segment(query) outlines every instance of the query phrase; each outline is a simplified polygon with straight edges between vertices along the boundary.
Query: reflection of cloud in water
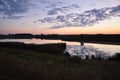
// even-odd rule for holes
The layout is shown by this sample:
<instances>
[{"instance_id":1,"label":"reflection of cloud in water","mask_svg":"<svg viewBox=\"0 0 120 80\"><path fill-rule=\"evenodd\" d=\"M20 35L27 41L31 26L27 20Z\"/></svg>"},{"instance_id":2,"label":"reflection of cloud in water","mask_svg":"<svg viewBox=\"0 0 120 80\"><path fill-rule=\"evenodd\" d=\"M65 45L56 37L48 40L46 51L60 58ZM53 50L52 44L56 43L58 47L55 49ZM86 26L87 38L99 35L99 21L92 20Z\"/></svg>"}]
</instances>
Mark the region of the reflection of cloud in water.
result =
<instances>
[{"instance_id":1,"label":"reflection of cloud in water","mask_svg":"<svg viewBox=\"0 0 120 80\"><path fill-rule=\"evenodd\" d=\"M85 59L87 55L88 56L89 56L90 59L93 54L96 58L98 57L102 57L100 58L106 59L109 55L110 57L109 52L101 51L103 50L97 50L99 49L92 47L94 46L86 46L74 45L76 46L71 45L67 45L66 51L72 56L78 56L82 58L83 59Z\"/></svg>"}]
</instances>

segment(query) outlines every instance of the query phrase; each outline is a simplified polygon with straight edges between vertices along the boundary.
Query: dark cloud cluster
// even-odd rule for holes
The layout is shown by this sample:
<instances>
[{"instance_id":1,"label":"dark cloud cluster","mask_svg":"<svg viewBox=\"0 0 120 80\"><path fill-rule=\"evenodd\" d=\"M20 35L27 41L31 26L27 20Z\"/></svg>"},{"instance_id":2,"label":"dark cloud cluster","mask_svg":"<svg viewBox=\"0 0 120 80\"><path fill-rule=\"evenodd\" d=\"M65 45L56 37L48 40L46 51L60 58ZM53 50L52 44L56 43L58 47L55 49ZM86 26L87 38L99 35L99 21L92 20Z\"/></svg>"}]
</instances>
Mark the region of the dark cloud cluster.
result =
<instances>
[{"instance_id":1,"label":"dark cloud cluster","mask_svg":"<svg viewBox=\"0 0 120 80\"><path fill-rule=\"evenodd\" d=\"M111 13L113 15L120 16L120 5L117 6L112 8Z\"/></svg>"},{"instance_id":2,"label":"dark cloud cluster","mask_svg":"<svg viewBox=\"0 0 120 80\"><path fill-rule=\"evenodd\" d=\"M27 12L29 8L28 8L30 4L29 3L30 0L0 0L0 14L2 14L8 16L8 18L13 19L19 18L23 16L14 16L14 15L23 13Z\"/></svg>"},{"instance_id":3,"label":"dark cloud cluster","mask_svg":"<svg viewBox=\"0 0 120 80\"><path fill-rule=\"evenodd\" d=\"M82 13L70 13L63 15L58 15L55 17L46 17L43 19L37 20L40 21L42 23L52 23L55 25L51 28L56 28L69 27L73 27L71 26L78 27L91 26L99 22L100 21L116 16L120 16L120 5L119 5L115 7L110 7L99 9L88 10ZM53 15L53 14L55 15L56 14L58 10L62 11L61 9L58 9L54 10L50 13L49 11L49 15ZM65 9L67 8L69 7L65 7ZM75 7L77 7L76 5Z\"/></svg>"},{"instance_id":4,"label":"dark cloud cluster","mask_svg":"<svg viewBox=\"0 0 120 80\"><path fill-rule=\"evenodd\" d=\"M59 13L66 13L64 12L76 9L80 9L80 6L76 4L73 4L71 5L59 7L54 6L56 5L51 5L52 9L48 11L48 15L55 15ZM59 3L60 3L60 2L59 1Z\"/></svg>"}]
</instances>

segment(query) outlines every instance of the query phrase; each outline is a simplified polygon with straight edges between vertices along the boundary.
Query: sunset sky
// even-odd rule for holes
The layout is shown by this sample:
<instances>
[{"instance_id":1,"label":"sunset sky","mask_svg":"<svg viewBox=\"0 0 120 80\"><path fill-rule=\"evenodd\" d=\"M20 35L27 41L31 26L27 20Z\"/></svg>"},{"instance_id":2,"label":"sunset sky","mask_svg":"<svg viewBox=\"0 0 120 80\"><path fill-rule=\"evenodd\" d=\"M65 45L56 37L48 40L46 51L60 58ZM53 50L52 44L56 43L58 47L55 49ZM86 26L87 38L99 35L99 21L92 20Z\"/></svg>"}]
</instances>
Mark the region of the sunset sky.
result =
<instances>
[{"instance_id":1,"label":"sunset sky","mask_svg":"<svg viewBox=\"0 0 120 80\"><path fill-rule=\"evenodd\" d=\"M47 34L120 34L120 0L0 0L0 34L19 33L23 33L42 34L40 33Z\"/></svg>"}]
</instances>

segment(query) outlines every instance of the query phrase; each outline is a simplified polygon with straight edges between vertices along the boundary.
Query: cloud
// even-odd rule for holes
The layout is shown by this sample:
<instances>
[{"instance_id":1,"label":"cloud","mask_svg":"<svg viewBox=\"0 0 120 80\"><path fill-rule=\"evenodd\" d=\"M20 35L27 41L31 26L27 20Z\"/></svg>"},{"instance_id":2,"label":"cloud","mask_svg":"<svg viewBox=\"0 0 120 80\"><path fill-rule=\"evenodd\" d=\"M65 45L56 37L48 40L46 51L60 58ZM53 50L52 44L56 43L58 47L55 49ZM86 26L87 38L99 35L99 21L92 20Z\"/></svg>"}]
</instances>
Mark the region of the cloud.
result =
<instances>
[{"instance_id":1,"label":"cloud","mask_svg":"<svg viewBox=\"0 0 120 80\"><path fill-rule=\"evenodd\" d=\"M120 5L116 6L118 7L113 7L110 13L117 14L115 13L120 13Z\"/></svg>"},{"instance_id":2,"label":"cloud","mask_svg":"<svg viewBox=\"0 0 120 80\"><path fill-rule=\"evenodd\" d=\"M21 14L21 13L24 13L27 12L29 10L30 3L29 2L30 0L0 0L0 14L2 14L8 16L11 19L11 18L13 19L13 18L19 18L23 16L13 16L17 14ZM14 17L12 18L12 17Z\"/></svg>"},{"instance_id":3,"label":"cloud","mask_svg":"<svg viewBox=\"0 0 120 80\"><path fill-rule=\"evenodd\" d=\"M56 2L52 3L49 5L45 7L47 8L55 8L62 5L63 4L65 3L62 2Z\"/></svg>"},{"instance_id":4,"label":"cloud","mask_svg":"<svg viewBox=\"0 0 120 80\"><path fill-rule=\"evenodd\" d=\"M40 1L40 2L45 4L52 3L48 0L37 0Z\"/></svg>"},{"instance_id":5,"label":"cloud","mask_svg":"<svg viewBox=\"0 0 120 80\"><path fill-rule=\"evenodd\" d=\"M91 4L90 7L96 6L95 2L94 4Z\"/></svg>"},{"instance_id":6,"label":"cloud","mask_svg":"<svg viewBox=\"0 0 120 80\"><path fill-rule=\"evenodd\" d=\"M47 17L46 17L42 19L38 20L39 21L42 23L51 23L55 25L50 28L55 28L70 27L74 27L72 26L77 27L79 27L92 26L100 21L102 21L109 18L114 17L120 17L120 5L117 6L113 7L108 7L100 9L96 9L88 10L82 13L70 13L62 15L58 15L54 17L55 16ZM53 9L53 12L50 14L54 14L58 12L54 12L54 10ZM68 8L67 6L66 8ZM59 10L58 8L57 10Z\"/></svg>"},{"instance_id":7,"label":"cloud","mask_svg":"<svg viewBox=\"0 0 120 80\"><path fill-rule=\"evenodd\" d=\"M52 9L48 11L48 15L55 15L60 13L64 13L74 9L80 9L80 6L76 4L68 5L68 6L56 7L55 5L51 5ZM54 7L53 7L54 6Z\"/></svg>"},{"instance_id":8,"label":"cloud","mask_svg":"<svg viewBox=\"0 0 120 80\"><path fill-rule=\"evenodd\" d=\"M7 17L1 17L4 19L19 19L25 16L9 16Z\"/></svg>"}]
</instances>

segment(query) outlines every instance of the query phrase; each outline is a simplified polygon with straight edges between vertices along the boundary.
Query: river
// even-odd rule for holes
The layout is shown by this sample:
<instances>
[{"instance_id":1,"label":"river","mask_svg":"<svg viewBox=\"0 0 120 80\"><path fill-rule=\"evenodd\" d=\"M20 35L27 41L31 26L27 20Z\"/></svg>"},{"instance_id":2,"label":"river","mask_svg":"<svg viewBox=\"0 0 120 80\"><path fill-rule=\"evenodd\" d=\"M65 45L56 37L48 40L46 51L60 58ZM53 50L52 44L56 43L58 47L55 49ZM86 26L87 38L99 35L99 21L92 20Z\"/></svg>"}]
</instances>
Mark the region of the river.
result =
<instances>
[{"instance_id":1,"label":"river","mask_svg":"<svg viewBox=\"0 0 120 80\"><path fill-rule=\"evenodd\" d=\"M100 57L105 58L106 58L110 56L114 55L114 54L119 52L120 54L120 45L114 45L104 44L90 43L84 43L84 45L81 45L81 43L77 42L64 41L60 40L53 40L39 39L0 39L0 42L23 42L28 44L32 43L33 44L43 44L58 43L65 43L67 44L65 52L70 52L68 53L72 56L76 55L79 56L84 59L86 56L86 55L90 57L89 58L93 55L96 57L102 56Z\"/></svg>"}]
</instances>

